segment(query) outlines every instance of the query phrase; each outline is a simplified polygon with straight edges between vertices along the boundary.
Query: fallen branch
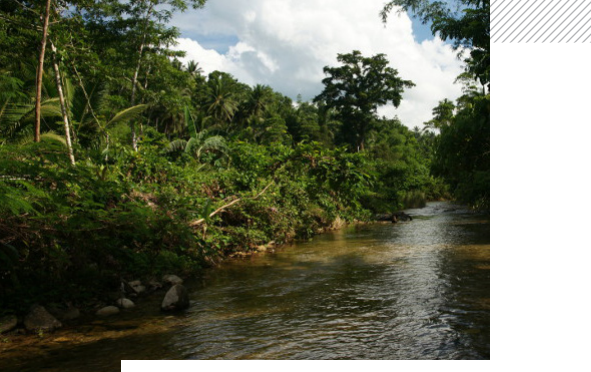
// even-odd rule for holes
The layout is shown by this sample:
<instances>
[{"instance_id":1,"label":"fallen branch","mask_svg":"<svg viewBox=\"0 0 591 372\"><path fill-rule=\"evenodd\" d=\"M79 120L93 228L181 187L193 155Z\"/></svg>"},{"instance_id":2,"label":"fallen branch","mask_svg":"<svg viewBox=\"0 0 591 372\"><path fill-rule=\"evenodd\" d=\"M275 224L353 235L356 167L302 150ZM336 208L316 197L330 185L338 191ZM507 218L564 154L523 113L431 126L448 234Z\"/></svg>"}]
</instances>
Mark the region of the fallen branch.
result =
<instances>
[{"instance_id":1,"label":"fallen branch","mask_svg":"<svg viewBox=\"0 0 591 372\"><path fill-rule=\"evenodd\" d=\"M238 198L227 204L222 206L211 213L209 215L207 218L203 218L190 222L189 225L191 227L195 227L200 225L206 221L208 219L216 215L226 209L236 204L244 199L245 198ZM263 193L275 182L273 181L267 185L263 190L253 197L248 199L255 200L263 194Z\"/></svg>"}]
</instances>

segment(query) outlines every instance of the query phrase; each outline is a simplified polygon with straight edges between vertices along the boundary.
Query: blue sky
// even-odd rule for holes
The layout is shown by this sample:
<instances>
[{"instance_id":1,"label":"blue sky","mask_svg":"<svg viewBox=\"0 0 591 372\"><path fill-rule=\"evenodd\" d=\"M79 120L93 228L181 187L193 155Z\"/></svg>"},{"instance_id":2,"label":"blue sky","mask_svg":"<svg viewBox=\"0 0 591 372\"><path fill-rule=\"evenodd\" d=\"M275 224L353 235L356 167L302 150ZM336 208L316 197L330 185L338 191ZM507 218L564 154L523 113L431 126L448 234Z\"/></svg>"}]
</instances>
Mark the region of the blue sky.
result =
<instances>
[{"instance_id":1,"label":"blue sky","mask_svg":"<svg viewBox=\"0 0 591 372\"><path fill-rule=\"evenodd\" d=\"M461 94L461 87L454 84L454 80L463 68L450 45L431 35L430 25L423 25L405 13L399 14L391 13L388 23L384 26L379 15L385 0L209 0L204 8L175 15L172 23L182 31L176 48L188 52L184 61L196 60L206 73L216 70L228 72L248 85L264 84L294 99L300 94L304 100L310 100L322 91L323 67L337 64L336 54L359 50L365 55L384 53L402 78L412 80L417 86L405 92L403 102L397 109L392 106L380 108L379 113L388 117L398 116L408 127L420 126L431 118L431 110L442 98L455 99Z\"/></svg>"}]
</instances>

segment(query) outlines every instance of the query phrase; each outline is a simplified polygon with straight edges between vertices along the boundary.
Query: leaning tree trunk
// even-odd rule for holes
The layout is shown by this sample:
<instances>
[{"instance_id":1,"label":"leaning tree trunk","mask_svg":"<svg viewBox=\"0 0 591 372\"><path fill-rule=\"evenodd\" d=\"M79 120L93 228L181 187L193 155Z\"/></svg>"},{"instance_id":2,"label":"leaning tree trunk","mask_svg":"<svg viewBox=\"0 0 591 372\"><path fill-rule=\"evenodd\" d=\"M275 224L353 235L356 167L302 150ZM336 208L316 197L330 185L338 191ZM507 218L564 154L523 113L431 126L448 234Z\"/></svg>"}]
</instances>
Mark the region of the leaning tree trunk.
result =
<instances>
[{"instance_id":1,"label":"leaning tree trunk","mask_svg":"<svg viewBox=\"0 0 591 372\"><path fill-rule=\"evenodd\" d=\"M64 127L66 139L66 143L68 150L70 160L72 165L75 165L75 160L72 145L70 133L70 128L68 115L68 111L66 106L63 92L63 88L57 60L57 50L53 43L51 43L51 47L53 52L53 66L59 98L63 119L64 123Z\"/></svg>"},{"instance_id":2,"label":"leaning tree trunk","mask_svg":"<svg viewBox=\"0 0 591 372\"><path fill-rule=\"evenodd\" d=\"M44 20L42 41L41 42L39 58L37 70L36 83L36 91L35 114L35 125L34 142L40 142L41 103L42 83L43 70L45 50L46 48L47 38L49 23L49 17L51 2L51 0L47 0L46 5Z\"/></svg>"}]
</instances>

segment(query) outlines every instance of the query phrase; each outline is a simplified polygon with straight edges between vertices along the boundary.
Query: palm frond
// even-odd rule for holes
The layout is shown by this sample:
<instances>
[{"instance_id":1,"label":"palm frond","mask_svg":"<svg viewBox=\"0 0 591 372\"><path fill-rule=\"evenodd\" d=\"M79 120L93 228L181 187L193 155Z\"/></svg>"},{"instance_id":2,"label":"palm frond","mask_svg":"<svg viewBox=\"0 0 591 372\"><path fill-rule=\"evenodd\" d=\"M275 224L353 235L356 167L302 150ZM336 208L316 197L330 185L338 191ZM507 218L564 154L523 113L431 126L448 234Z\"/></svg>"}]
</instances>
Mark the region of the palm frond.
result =
<instances>
[{"instance_id":1,"label":"palm frond","mask_svg":"<svg viewBox=\"0 0 591 372\"><path fill-rule=\"evenodd\" d=\"M43 141L53 141L58 142L64 145L65 146L67 146L67 143L65 137L61 135L59 135L53 132L48 132L46 133L45 133L40 136L42 142Z\"/></svg>"},{"instance_id":2,"label":"palm frond","mask_svg":"<svg viewBox=\"0 0 591 372\"><path fill-rule=\"evenodd\" d=\"M187 129L188 128L190 136L193 138L196 137L197 133L194 120L192 118L188 107L184 105L184 118Z\"/></svg>"},{"instance_id":3,"label":"palm frond","mask_svg":"<svg viewBox=\"0 0 591 372\"><path fill-rule=\"evenodd\" d=\"M148 108L148 105L144 104L133 106L119 112L106 124L109 125L118 122L131 120L136 118Z\"/></svg>"}]
</instances>

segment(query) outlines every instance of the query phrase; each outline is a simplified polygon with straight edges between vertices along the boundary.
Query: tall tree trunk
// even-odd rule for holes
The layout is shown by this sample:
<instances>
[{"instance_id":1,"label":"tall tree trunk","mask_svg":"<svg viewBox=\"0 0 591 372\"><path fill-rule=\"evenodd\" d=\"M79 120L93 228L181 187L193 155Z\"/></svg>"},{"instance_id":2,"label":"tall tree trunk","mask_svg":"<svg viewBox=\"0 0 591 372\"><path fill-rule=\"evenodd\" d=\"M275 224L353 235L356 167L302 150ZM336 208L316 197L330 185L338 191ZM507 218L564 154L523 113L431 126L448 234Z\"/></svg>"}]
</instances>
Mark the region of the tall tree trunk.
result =
<instances>
[{"instance_id":1,"label":"tall tree trunk","mask_svg":"<svg viewBox=\"0 0 591 372\"><path fill-rule=\"evenodd\" d=\"M141 67L141 62L146 39L147 29L149 18L153 8L153 4L151 4L148 9L146 13L143 32L142 36L142 40L139 47L138 54L138 59L136 68L133 76L132 83L131 106L135 105L136 94L138 79L139 72ZM138 148L137 143L138 142L135 125L135 121L132 121L132 145L134 150L137 151Z\"/></svg>"},{"instance_id":2,"label":"tall tree trunk","mask_svg":"<svg viewBox=\"0 0 591 372\"><path fill-rule=\"evenodd\" d=\"M64 127L66 138L66 142L68 150L70 160L72 165L75 165L75 160L72 145L70 133L70 127L69 123L68 112L64 98L62 82L56 55L57 55L57 50L54 44L51 42L51 46L53 53L52 59L58 93L64 123Z\"/></svg>"},{"instance_id":3,"label":"tall tree trunk","mask_svg":"<svg viewBox=\"0 0 591 372\"><path fill-rule=\"evenodd\" d=\"M41 104L42 82L44 59L45 51L46 47L48 30L49 22L49 17L51 2L51 0L47 0L44 19L43 32L38 63L36 79L36 91L35 114L35 125L34 142L40 142L41 109Z\"/></svg>"}]
</instances>

